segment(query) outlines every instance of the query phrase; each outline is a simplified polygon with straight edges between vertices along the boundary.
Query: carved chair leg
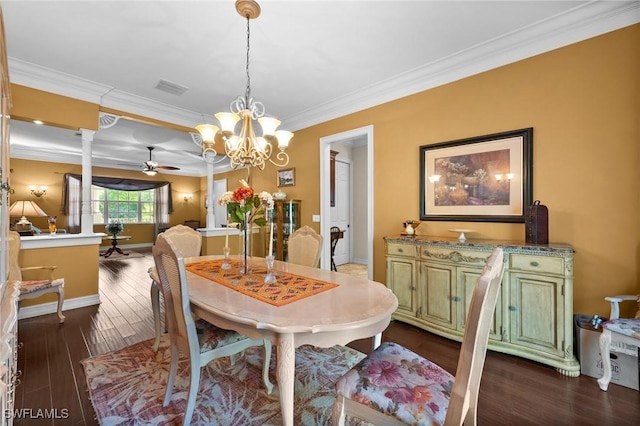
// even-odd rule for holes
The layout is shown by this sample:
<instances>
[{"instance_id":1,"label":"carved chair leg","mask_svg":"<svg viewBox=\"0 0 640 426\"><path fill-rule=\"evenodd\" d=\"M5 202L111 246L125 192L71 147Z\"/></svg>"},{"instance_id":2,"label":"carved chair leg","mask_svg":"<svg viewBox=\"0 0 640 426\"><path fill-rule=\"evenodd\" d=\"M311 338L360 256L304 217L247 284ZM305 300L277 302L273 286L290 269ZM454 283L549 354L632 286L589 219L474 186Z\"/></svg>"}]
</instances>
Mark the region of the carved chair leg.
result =
<instances>
[{"instance_id":1,"label":"carved chair leg","mask_svg":"<svg viewBox=\"0 0 640 426\"><path fill-rule=\"evenodd\" d=\"M58 301L57 312L58 315L60 320L59 322L60 324L64 323L65 319L65 317L62 313L62 307L64 300L64 289L63 287L59 287L57 294Z\"/></svg>"},{"instance_id":2,"label":"carved chair leg","mask_svg":"<svg viewBox=\"0 0 640 426\"><path fill-rule=\"evenodd\" d=\"M597 380L599 386L602 391L607 391L609 383L611 379L612 372L611 367L610 353L611 335L611 331L604 329L599 338L600 353L601 355L603 367L603 377Z\"/></svg>"}]
</instances>

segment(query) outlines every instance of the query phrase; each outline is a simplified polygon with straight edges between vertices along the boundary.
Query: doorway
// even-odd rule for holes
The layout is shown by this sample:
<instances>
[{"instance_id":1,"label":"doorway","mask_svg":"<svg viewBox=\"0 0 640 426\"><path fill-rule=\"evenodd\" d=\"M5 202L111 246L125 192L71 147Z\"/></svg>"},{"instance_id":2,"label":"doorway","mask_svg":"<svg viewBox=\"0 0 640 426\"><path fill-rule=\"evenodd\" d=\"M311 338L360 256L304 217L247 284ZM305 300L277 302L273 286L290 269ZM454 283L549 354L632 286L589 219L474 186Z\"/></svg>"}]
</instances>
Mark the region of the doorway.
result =
<instances>
[{"instance_id":1,"label":"doorway","mask_svg":"<svg viewBox=\"0 0 640 426\"><path fill-rule=\"evenodd\" d=\"M354 187L367 190L350 191L348 198L350 205L351 216L349 220L349 228L351 236L349 247L351 261L366 264L369 280L373 275L373 130L373 125L360 128L320 138L320 228L323 239L323 251L321 259L321 269L330 269L331 257L330 253L331 201L330 160L332 147L343 145L359 152L351 160L351 174ZM359 198L355 203L356 192ZM360 230L356 231L357 226Z\"/></svg>"}]
</instances>

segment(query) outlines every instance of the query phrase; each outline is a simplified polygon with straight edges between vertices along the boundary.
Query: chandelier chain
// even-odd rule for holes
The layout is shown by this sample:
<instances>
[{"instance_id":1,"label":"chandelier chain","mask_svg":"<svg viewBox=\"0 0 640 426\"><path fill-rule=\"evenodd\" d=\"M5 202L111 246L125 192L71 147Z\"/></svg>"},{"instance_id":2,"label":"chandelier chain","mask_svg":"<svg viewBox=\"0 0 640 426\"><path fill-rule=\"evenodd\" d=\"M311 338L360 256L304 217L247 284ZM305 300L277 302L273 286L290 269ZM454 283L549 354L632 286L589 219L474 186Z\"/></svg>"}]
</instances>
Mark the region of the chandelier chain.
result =
<instances>
[{"instance_id":1,"label":"chandelier chain","mask_svg":"<svg viewBox=\"0 0 640 426\"><path fill-rule=\"evenodd\" d=\"M250 19L249 15L246 16L247 24L247 28L246 63L246 70L247 82L245 94L245 99L247 108L250 104L251 91L250 84L250 73L249 69L250 57Z\"/></svg>"}]
</instances>

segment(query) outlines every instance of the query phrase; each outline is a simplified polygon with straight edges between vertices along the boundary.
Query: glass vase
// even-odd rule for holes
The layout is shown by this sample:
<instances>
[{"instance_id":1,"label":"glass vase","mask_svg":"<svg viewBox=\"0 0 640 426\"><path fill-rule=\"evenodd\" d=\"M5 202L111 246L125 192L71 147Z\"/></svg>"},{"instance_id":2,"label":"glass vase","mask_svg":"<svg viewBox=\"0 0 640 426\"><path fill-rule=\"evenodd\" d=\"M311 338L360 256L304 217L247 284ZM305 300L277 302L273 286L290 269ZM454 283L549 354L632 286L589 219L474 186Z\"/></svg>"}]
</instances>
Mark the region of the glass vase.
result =
<instances>
[{"instance_id":1,"label":"glass vase","mask_svg":"<svg viewBox=\"0 0 640 426\"><path fill-rule=\"evenodd\" d=\"M250 251L249 242L249 232L248 223L246 215L244 220L243 239L243 257L242 274L247 275L249 271L248 261Z\"/></svg>"}]
</instances>

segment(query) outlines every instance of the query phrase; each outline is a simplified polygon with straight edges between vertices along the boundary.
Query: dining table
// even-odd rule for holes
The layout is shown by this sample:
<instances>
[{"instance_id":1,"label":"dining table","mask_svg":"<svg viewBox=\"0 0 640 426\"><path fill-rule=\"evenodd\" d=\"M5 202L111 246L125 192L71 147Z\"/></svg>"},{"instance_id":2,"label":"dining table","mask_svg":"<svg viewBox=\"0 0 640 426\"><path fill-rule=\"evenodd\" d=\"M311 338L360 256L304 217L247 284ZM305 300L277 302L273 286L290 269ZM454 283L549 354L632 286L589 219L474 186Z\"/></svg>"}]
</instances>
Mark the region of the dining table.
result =
<instances>
[{"instance_id":1,"label":"dining table","mask_svg":"<svg viewBox=\"0 0 640 426\"><path fill-rule=\"evenodd\" d=\"M281 407L282 423L287 426L294 425L295 349L303 344L326 348L336 345L344 345L357 339L372 338L372 349L380 344L382 331L386 329L398 304L396 296L383 284L347 274L275 260L272 272L276 282L265 283L264 278L268 272L265 258L249 257L248 262L248 273L231 273L221 267L222 256L185 257L188 289L192 312L198 317L218 327L233 330L254 339L270 339L276 348L276 375ZM218 279L226 274L224 279ZM234 260L241 263L241 259Z\"/></svg>"}]
</instances>

